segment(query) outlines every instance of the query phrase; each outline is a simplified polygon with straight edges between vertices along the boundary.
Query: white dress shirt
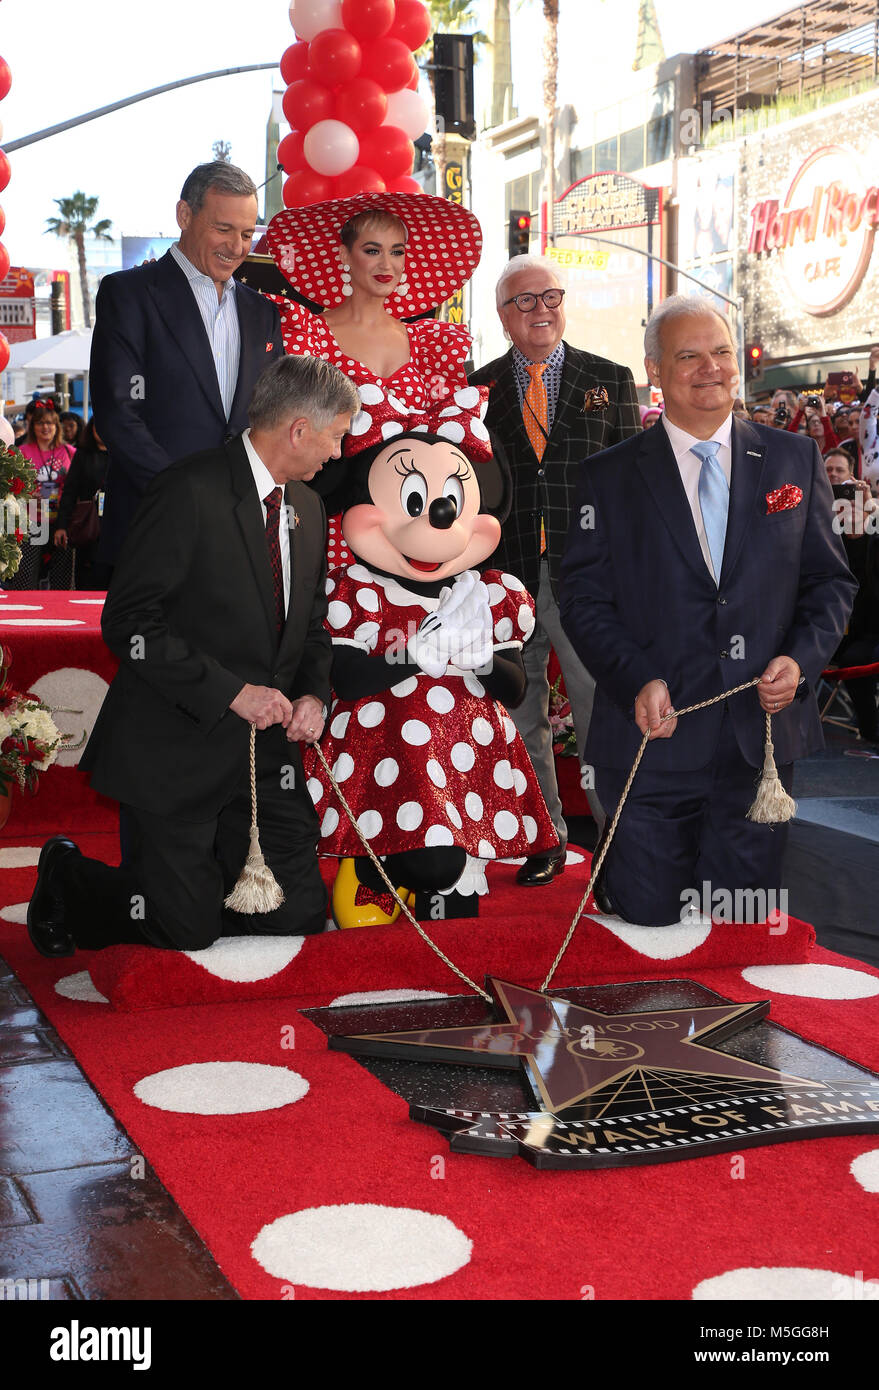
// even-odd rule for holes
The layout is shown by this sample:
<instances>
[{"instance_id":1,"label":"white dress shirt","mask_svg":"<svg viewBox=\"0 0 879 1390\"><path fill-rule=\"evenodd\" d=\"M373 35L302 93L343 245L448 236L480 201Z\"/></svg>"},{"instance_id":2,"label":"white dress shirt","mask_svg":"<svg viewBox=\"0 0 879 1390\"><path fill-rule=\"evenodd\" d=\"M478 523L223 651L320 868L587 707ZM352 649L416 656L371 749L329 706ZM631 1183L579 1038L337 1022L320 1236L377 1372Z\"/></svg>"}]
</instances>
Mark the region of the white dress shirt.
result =
<instances>
[{"instance_id":1,"label":"white dress shirt","mask_svg":"<svg viewBox=\"0 0 879 1390\"><path fill-rule=\"evenodd\" d=\"M671 443L693 519L702 553L709 571L717 583L718 579L714 572L700 505L698 491L702 462L698 456L691 452L694 444L704 442L673 424L664 413L660 418ZM731 413L710 438L720 446L717 457L729 486L731 478L731 440L732 418ZM656 428L660 422L651 427Z\"/></svg>"},{"instance_id":2,"label":"white dress shirt","mask_svg":"<svg viewBox=\"0 0 879 1390\"><path fill-rule=\"evenodd\" d=\"M242 438L260 500L265 525L267 512L265 498L278 486L257 453L250 439L250 428L242 433ZM291 579L291 563L288 513L286 509L286 503L283 498L280 515L279 534L283 579L285 616L289 610Z\"/></svg>"},{"instance_id":3,"label":"white dress shirt","mask_svg":"<svg viewBox=\"0 0 879 1390\"><path fill-rule=\"evenodd\" d=\"M222 297L218 299L216 285L210 277L197 270L175 243L170 249L172 256L187 278L205 328L213 357L225 416L229 420L237 383L240 360L240 328L235 297L236 283L231 276L224 286Z\"/></svg>"}]
</instances>

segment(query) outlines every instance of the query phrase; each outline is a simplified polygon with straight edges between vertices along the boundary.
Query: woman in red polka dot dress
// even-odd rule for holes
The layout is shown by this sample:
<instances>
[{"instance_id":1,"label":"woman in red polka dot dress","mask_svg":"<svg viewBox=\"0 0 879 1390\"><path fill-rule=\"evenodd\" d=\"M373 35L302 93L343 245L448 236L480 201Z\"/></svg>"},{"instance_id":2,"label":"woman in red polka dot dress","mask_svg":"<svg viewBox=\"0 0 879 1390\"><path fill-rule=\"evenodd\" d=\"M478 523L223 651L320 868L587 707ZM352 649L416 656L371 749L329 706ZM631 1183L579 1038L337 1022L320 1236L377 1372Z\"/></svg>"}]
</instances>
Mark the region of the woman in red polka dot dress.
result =
<instances>
[{"instance_id":1,"label":"woman in red polka dot dress","mask_svg":"<svg viewBox=\"0 0 879 1390\"><path fill-rule=\"evenodd\" d=\"M466 384L465 363L470 353L471 337L465 327L426 319L402 321L434 309L464 284L478 264L482 237L477 219L465 208L428 194L360 194L351 198L285 210L272 219L266 240L281 273L308 299L324 308L320 314L281 296L270 296L279 308L286 351L291 354L306 354L329 360L358 384L391 391L411 409L422 410ZM336 525L331 524L328 541L330 566L350 559ZM328 470L321 492L332 482L335 470Z\"/></svg>"},{"instance_id":2,"label":"woman in red polka dot dress","mask_svg":"<svg viewBox=\"0 0 879 1390\"><path fill-rule=\"evenodd\" d=\"M470 387L460 391L425 416L409 415L402 403L371 392L346 441L345 454L360 451L350 465L342 527L353 561L329 573L327 627L333 637L333 705L321 749L365 836L395 883L417 890L447 889L460 877L468 856L485 860L542 852L558 843L527 753L504 706L518 704L526 685L520 649L534 627L534 603L517 577L478 569L497 546L510 495L509 474L493 459L481 415L488 391ZM320 852L353 858L353 872L338 876L333 895L334 916L341 926L361 924L355 909L357 890L386 891L315 755L304 758L309 788L321 822Z\"/></svg>"}]
</instances>

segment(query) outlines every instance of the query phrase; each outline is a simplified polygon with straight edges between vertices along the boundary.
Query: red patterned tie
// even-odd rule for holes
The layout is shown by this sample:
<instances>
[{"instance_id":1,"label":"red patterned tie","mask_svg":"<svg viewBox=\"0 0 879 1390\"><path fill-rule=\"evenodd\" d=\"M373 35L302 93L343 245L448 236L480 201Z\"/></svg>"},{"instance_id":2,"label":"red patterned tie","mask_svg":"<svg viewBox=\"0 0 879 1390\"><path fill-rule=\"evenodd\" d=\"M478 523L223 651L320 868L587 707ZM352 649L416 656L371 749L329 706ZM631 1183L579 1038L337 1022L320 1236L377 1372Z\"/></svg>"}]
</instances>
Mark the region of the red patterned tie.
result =
<instances>
[{"instance_id":1,"label":"red patterned tie","mask_svg":"<svg viewBox=\"0 0 879 1390\"><path fill-rule=\"evenodd\" d=\"M273 581L277 631L280 636L285 624L285 606L283 572L279 534L280 513L284 490L279 486L271 491L264 500L266 511L266 535Z\"/></svg>"}]
</instances>

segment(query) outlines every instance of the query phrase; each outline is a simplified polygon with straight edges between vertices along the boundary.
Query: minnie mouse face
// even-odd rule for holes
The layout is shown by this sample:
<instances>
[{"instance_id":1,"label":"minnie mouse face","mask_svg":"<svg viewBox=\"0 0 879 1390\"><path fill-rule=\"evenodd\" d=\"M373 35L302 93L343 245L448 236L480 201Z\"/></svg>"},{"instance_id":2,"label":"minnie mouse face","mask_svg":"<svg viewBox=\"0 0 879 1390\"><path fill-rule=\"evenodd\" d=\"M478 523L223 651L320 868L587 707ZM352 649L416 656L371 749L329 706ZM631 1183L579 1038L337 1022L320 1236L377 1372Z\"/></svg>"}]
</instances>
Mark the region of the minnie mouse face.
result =
<instances>
[{"instance_id":1,"label":"minnie mouse face","mask_svg":"<svg viewBox=\"0 0 879 1390\"><path fill-rule=\"evenodd\" d=\"M496 549L502 530L497 517L480 511L481 497L474 466L460 449L446 439L406 436L391 440L372 461L368 476L369 503L355 504L343 513L342 536L356 557L372 567L405 579L423 581L451 578L482 563Z\"/></svg>"}]
</instances>

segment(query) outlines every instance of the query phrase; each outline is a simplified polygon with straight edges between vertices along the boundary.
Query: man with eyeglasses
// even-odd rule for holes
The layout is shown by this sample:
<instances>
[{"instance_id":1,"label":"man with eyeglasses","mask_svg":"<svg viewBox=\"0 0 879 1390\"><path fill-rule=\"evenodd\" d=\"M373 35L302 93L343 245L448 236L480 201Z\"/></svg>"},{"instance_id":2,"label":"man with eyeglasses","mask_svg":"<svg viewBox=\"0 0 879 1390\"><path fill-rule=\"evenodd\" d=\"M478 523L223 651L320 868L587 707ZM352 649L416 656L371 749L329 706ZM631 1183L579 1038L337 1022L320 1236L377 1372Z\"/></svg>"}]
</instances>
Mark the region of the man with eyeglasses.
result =
<instances>
[{"instance_id":1,"label":"man with eyeglasses","mask_svg":"<svg viewBox=\"0 0 879 1390\"><path fill-rule=\"evenodd\" d=\"M529 753L559 839L558 850L528 858L516 877L525 887L549 884L564 868L567 833L558 790L548 710L549 694L547 668L551 647L556 651L572 710L579 758L583 759L595 685L560 626L557 580L576 491L579 464L587 457L640 432L640 415L631 370L565 342L564 290L555 265L547 259L524 255L509 260L495 288L498 314L512 345L507 353L472 374L471 383L491 387L486 424L505 448L515 484L512 509L492 564L520 578L536 599L536 627L523 653L528 685L524 701L511 715ZM594 789L586 787L591 811L601 829L604 815Z\"/></svg>"}]
</instances>

